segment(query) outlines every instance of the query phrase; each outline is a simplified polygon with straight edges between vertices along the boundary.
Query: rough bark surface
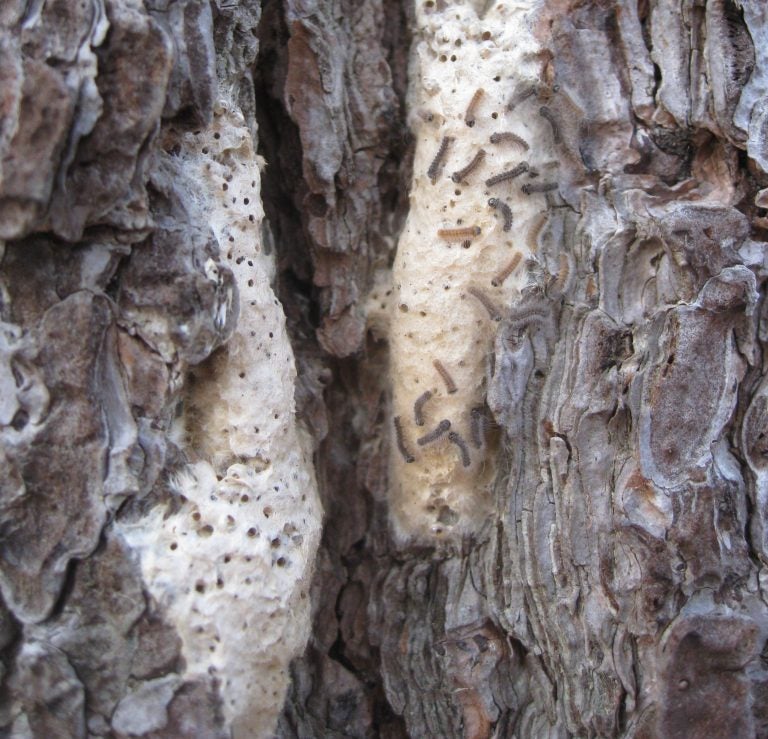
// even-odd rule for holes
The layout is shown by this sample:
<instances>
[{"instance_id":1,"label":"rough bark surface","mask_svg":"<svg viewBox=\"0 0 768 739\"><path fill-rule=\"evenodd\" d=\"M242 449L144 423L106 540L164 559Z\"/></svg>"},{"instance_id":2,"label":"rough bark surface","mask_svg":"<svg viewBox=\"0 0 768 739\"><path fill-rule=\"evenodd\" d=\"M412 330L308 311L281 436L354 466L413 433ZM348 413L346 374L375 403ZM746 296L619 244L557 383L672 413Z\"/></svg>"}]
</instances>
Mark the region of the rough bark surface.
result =
<instances>
[{"instance_id":1,"label":"rough bark surface","mask_svg":"<svg viewBox=\"0 0 768 739\"><path fill-rule=\"evenodd\" d=\"M760 0L535 1L467 0L5 0L0 11L0 734L15 737L662 737L756 737L768 735L768 607L763 588L768 555L768 374L765 370L768 209L768 10ZM542 219L513 228L508 239L522 254L477 332L478 381L455 398L480 396L468 463L479 490L474 519L464 522L447 489L424 487L408 521L392 515L408 489L406 443L418 454L409 419L393 433L402 345L393 339L406 314L393 273L407 256L410 218L445 187L456 203L500 197L519 220L521 204L540 197ZM453 146L464 154L487 122L527 135L529 170L501 191L457 171L468 162L450 153L430 177L425 169L443 136L466 135ZM489 60L511 27L521 29L518 62L486 81L468 61L467 45ZM430 234L437 291L444 255L466 253ZM436 441L463 475L456 435ZM479 86L487 89L470 126L465 104ZM511 103L496 108L492 87Z\"/></svg>"}]
</instances>

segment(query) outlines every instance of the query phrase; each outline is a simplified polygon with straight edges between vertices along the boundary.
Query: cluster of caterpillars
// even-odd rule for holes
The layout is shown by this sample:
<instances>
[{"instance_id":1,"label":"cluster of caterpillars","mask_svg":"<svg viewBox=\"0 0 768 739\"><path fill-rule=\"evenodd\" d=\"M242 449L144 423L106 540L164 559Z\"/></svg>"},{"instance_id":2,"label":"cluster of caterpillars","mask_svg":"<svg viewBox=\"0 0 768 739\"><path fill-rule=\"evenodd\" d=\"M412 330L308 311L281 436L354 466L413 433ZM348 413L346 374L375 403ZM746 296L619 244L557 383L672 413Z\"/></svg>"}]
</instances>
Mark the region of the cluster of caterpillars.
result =
<instances>
[{"instance_id":1,"label":"cluster of caterpillars","mask_svg":"<svg viewBox=\"0 0 768 739\"><path fill-rule=\"evenodd\" d=\"M451 421L447 419L441 419L434 428L416 439L417 447L425 447L438 441L444 437L455 446L460 457L463 467L469 467L471 463L471 458L469 446L461 435L451 428ZM482 449L485 444L486 434L492 423L484 407L479 406L471 409L471 437L472 443L477 450ZM415 457L405 439L401 417L396 415L393 420L398 450L407 464L415 461ZM414 423L419 427L425 426L424 407L434 396L433 391L427 390L420 395L414 403L413 409ZM445 375L446 385L450 382L455 391L455 386L447 371L436 359L435 366L440 368Z\"/></svg>"},{"instance_id":2,"label":"cluster of caterpillars","mask_svg":"<svg viewBox=\"0 0 768 739\"><path fill-rule=\"evenodd\" d=\"M471 463L469 448L461 435L451 428L451 421L443 418L432 430L424 434L415 441L419 447L425 447L445 437L457 448L463 467L469 467ZM434 396L433 391L427 390L420 395L414 403L413 410L414 422L416 426L423 427L426 423L424 413L424 407ZM415 457L411 452L405 440L400 416L395 416L394 424L398 448L405 462L410 463L415 461ZM441 361L433 360L433 366L442 379L449 394L455 394L458 389L451 375ZM478 449L482 447L484 442L484 436L480 433L473 433L473 441Z\"/></svg>"},{"instance_id":3,"label":"cluster of caterpillars","mask_svg":"<svg viewBox=\"0 0 768 739\"><path fill-rule=\"evenodd\" d=\"M529 179L520 186L520 191L528 196L537 193L546 194L548 205L552 205L549 194L558 190L558 183L538 181L539 172L523 160L509 169L495 174L484 180L485 188L493 188L525 176ZM455 446L463 467L471 466L470 447L460 434L453 430L449 419L441 419L436 426L416 439L416 446L421 448L446 439ZM470 415L471 443L477 450L482 449L492 421L485 406L471 408ZM481 235L480 226L473 226L437 229L437 237L448 243L460 243L464 249L470 248L474 239ZM444 168L456 136L445 135L442 139L437 152L427 170L427 176L434 185ZM487 151L480 147L469 161L450 175L454 183L463 183L486 162ZM514 146L523 154L530 149L528 142L514 132L502 130L492 133L488 142L494 146ZM471 286L465 291L484 308L491 321L502 321L502 313L485 291L475 286ZM516 89L506 108L511 111L530 98L539 97L541 90L539 85L531 82ZM401 417L395 416L394 427L398 450L406 463L412 463L416 459L406 438ZM504 233L511 231L514 220L512 209L501 197L490 197L486 203L502 217ZM491 279L492 288L500 288L522 261L521 252L514 252L510 259ZM413 420L417 427L425 426L425 407L435 395L428 389L416 399L413 406ZM481 87L474 93L465 112L464 121L469 128L475 127L478 111L485 94ZM528 244L533 252L548 218L547 211L542 211L529 229ZM432 365L444 383L448 395L457 392L457 387L450 373L440 360L435 359ZM550 126L554 143L562 142L557 117L544 105L537 112ZM567 276L567 259L562 256L561 263L562 282Z\"/></svg>"}]
</instances>

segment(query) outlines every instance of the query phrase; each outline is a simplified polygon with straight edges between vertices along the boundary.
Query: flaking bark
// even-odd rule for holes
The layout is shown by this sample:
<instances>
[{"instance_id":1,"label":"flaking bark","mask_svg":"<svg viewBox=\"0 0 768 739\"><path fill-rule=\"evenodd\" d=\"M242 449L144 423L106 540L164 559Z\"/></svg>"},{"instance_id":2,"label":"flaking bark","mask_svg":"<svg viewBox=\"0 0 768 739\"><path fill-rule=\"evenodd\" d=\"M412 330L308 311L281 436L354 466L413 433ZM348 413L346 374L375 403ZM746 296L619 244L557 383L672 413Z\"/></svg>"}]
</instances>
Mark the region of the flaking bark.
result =
<instances>
[{"instance_id":1,"label":"flaking bark","mask_svg":"<svg viewBox=\"0 0 768 739\"><path fill-rule=\"evenodd\" d=\"M452 143L425 172L411 172L417 119L439 131L441 113L408 108L408 65L419 12L431 16L434 29L459 10L492 39L501 3L326 0L115 0L27 2L0 3L0 529L0 728L13 736L282 737L754 737L768 735L767 605L762 588L768 556L768 383L765 367L768 219L768 16L760 2L711 0L585 3L567 0L530 1L526 21L538 44L539 77L509 89L507 113L525 111L548 129L557 165L532 180L526 164L507 185L542 199L547 211L527 232L528 260L512 252L491 274L500 286L525 269L529 283L506 305L480 301L499 321L487 359L484 404L467 409L473 435L440 438L460 467L489 452L497 469L488 517L463 536L408 540L392 524L394 434L387 312L411 310L389 302L391 268L414 177L448 176L471 160L449 161ZM214 387L238 323L236 291L259 286L229 263L237 231L214 228L197 208L205 197L180 164L195 146L208 157L208 139L219 141L223 99L264 160L258 242L276 265L275 291L283 306L297 369L295 413L309 436L325 519L311 586L298 578L292 607L313 608L310 641L258 715L231 720L227 684L214 670L191 675L179 632L125 533L156 515L181 516L190 502L173 485L206 448L194 405ZM248 633L264 655L251 674L300 652L305 639L299 617L277 632L266 617ZM273 567L291 569L291 555L313 541L311 501L264 544ZM427 434L438 422L440 376L428 365L415 421ZM213 483L239 489L232 465L265 475L273 461L257 455L214 460ZM278 377L272 331L250 323L259 353L255 368ZM507 132L501 120L492 147L528 157L541 143ZM491 112L475 81L456 93L471 101L465 131ZM452 507L437 497L427 512L442 533L459 524ZM229 147L214 163L238 175L251 146ZM193 571L189 587L215 595L226 583L200 581ZM236 206L224 176L217 214ZM261 503L260 525L275 521L272 506ZM418 449L415 437L399 441L404 457Z\"/></svg>"}]
</instances>

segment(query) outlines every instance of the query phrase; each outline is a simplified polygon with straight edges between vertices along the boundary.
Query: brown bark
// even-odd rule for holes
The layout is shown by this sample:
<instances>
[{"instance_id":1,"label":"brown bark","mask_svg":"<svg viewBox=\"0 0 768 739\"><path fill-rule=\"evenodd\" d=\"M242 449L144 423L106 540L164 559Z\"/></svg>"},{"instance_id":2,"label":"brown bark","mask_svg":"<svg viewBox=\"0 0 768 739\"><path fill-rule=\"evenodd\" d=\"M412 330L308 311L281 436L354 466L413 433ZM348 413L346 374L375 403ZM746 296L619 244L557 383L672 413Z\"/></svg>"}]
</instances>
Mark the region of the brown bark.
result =
<instances>
[{"instance_id":1,"label":"brown bark","mask_svg":"<svg viewBox=\"0 0 768 739\"><path fill-rule=\"evenodd\" d=\"M766 557L765 241L768 180L766 124L768 16L759 2L580 2L569 0L523 3L536 91L516 104L531 122L530 162L545 150L560 168L506 184L548 205L526 240L513 219L510 238L530 242L525 283L499 310L482 382L484 439L461 454L443 438L457 463L483 458L494 479L466 520L433 494L415 522L396 519L404 485L392 426L394 375L392 272L398 240L424 191L469 162L450 159L430 178L411 164L454 125L449 114L412 107L423 88L415 49L448 49L458 89L436 91L434 100L469 99L480 85L461 56L469 43L493 45L516 9L497 2L298 0L264 3L247 0L10 0L0 8L0 438L1 731L10 736L270 736L299 737L750 737L768 734L767 607L762 590ZM293 422L293 401L264 400L294 382L296 416L310 435L324 520L311 581L318 518L311 471L293 489L280 464L301 474L309 455ZM455 181L456 199L507 197L464 174ZM217 629L231 613L245 621L243 638ZM162 563L179 544L191 567ZM536 183L555 179L558 192L535 193ZM522 72L507 69L509 99ZM276 264L276 311L267 273ZM456 17L467 36L448 38ZM304 651L307 602L313 625Z\"/></svg>"}]
</instances>

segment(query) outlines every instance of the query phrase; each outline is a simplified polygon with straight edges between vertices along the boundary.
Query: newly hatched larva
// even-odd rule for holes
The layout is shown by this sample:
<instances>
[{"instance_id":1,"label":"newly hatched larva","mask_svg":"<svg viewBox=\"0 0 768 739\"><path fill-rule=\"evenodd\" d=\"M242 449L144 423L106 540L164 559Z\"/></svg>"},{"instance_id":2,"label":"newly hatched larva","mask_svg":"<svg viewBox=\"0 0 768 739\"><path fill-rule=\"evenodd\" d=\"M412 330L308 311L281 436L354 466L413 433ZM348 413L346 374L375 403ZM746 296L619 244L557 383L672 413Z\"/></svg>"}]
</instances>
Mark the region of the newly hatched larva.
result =
<instances>
[{"instance_id":1,"label":"newly hatched larva","mask_svg":"<svg viewBox=\"0 0 768 739\"><path fill-rule=\"evenodd\" d=\"M514 110L516 106L538 93L538 85L531 83L523 83L517 87L511 98L507 105L507 110L510 111Z\"/></svg>"},{"instance_id":2,"label":"newly hatched larva","mask_svg":"<svg viewBox=\"0 0 768 739\"><path fill-rule=\"evenodd\" d=\"M445 136L442 140L437 152L427 171L427 175L433 184L437 177L442 167L442 164L449 146L454 141L454 137L449 136Z\"/></svg>"},{"instance_id":3,"label":"newly hatched larva","mask_svg":"<svg viewBox=\"0 0 768 739\"><path fill-rule=\"evenodd\" d=\"M471 286L467 288L467 292L474 297L481 303L488 313L490 318L495 321L501 321L502 317L498 310L491 300L482 291L475 287Z\"/></svg>"},{"instance_id":4,"label":"newly hatched larva","mask_svg":"<svg viewBox=\"0 0 768 739\"><path fill-rule=\"evenodd\" d=\"M444 117L442 115L426 109L421 109L417 111L418 115L425 123L439 125L444 121Z\"/></svg>"},{"instance_id":5,"label":"newly hatched larva","mask_svg":"<svg viewBox=\"0 0 768 739\"><path fill-rule=\"evenodd\" d=\"M406 463L413 463L415 459L406 446L400 416L395 416L393 420L395 430L397 447L401 455Z\"/></svg>"},{"instance_id":6,"label":"newly hatched larva","mask_svg":"<svg viewBox=\"0 0 768 739\"><path fill-rule=\"evenodd\" d=\"M529 285L536 285L540 287L549 281L550 274L540 260L534 253L526 258L526 269L529 279Z\"/></svg>"},{"instance_id":7,"label":"newly hatched larva","mask_svg":"<svg viewBox=\"0 0 768 739\"><path fill-rule=\"evenodd\" d=\"M559 269L552 286L553 291L557 294L562 293L568 278L570 270L570 265L568 257L564 252L559 255Z\"/></svg>"},{"instance_id":8,"label":"newly hatched larva","mask_svg":"<svg viewBox=\"0 0 768 739\"><path fill-rule=\"evenodd\" d=\"M472 440L475 447L479 449L484 445L486 428L490 425L490 421L482 407L476 407L471 410L471 428Z\"/></svg>"},{"instance_id":9,"label":"newly hatched larva","mask_svg":"<svg viewBox=\"0 0 768 739\"><path fill-rule=\"evenodd\" d=\"M539 110L539 114L549 122L552 130L554 142L558 144L561 142L560 128L556 117L548 107L542 106Z\"/></svg>"},{"instance_id":10,"label":"newly hatched larva","mask_svg":"<svg viewBox=\"0 0 768 739\"><path fill-rule=\"evenodd\" d=\"M485 150L480 149L465 167L453 173L452 178L453 182L458 183L462 182L468 174L470 174L474 169L478 167L483 160L486 154Z\"/></svg>"},{"instance_id":11,"label":"newly hatched larva","mask_svg":"<svg viewBox=\"0 0 768 739\"><path fill-rule=\"evenodd\" d=\"M484 88L479 88L473 95L467 108L464 118L465 122L468 127L473 127L476 121L475 114L475 109L485 93Z\"/></svg>"},{"instance_id":12,"label":"newly hatched larva","mask_svg":"<svg viewBox=\"0 0 768 739\"><path fill-rule=\"evenodd\" d=\"M521 137L511 132L497 132L490 135L490 143L494 144L509 143L515 144L525 150L529 150L529 144Z\"/></svg>"},{"instance_id":13,"label":"newly hatched larva","mask_svg":"<svg viewBox=\"0 0 768 739\"><path fill-rule=\"evenodd\" d=\"M513 310L509 316L506 324L506 339L514 338L515 332L525 328L532 323L540 323L545 321L550 317L550 313L545 306L539 305L521 309Z\"/></svg>"},{"instance_id":14,"label":"newly hatched larva","mask_svg":"<svg viewBox=\"0 0 768 739\"><path fill-rule=\"evenodd\" d=\"M534 193L548 193L557 190L559 186L558 183L552 182L548 182L532 183L530 182L525 184L521 187L521 191L527 195Z\"/></svg>"},{"instance_id":15,"label":"newly hatched larva","mask_svg":"<svg viewBox=\"0 0 768 739\"><path fill-rule=\"evenodd\" d=\"M424 426L425 423L423 413L424 405L432 398L433 394L431 391L427 390L418 397L414 403L413 411L414 413L414 419L417 426Z\"/></svg>"},{"instance_id":16,"label":"newly hatched larva","mask_svg":"<svg viewBox=\"0 0 768 739\"><path fill-rule=\"evenodd\" d=\"M462 465L465 468L470 466L471 460L468 448L462 437L456 431L451 431L448 435L448 439L457 446L461 453Z\"/></svg>"},{"instance_id":17,"label":"newly hatched larva","mask_svg":"<svg viewBox=\"0 0 768 739\"><path fill-rule=\"evenodd\" d=\"M535 252L538 247L538 239L548 219L548 213L544 211L536 216L532 226L529 228L526 242L528 247L531 252Z\"/></svg>"},{"instance_id":18,"label":"newly hatched larva","mask_svg":"<svg viewBox=\"0 0 768 739\"><path fill-rule=\"evenodd\" d=\"M488 187L490 187L497 184L517 177L529 170L529 162L523 161L510 170L498 174L486 180L484 184Z\"/></svg>"},{"instance_id":19,"label":"newly hatched larva","mask_svg":"<svg viewBox=\"0 0 768 739\"><path fill-rule=\"evenodd\" d=\"M515 269L521 261L522 256L520 252L515 252L515 253L509 263L495 275L491 281L492 286L497 287L501 286L503 283Z\"/></svg>"},{"instance_id":20,"label":"newly hatched larva","mask_svg":"<svg viewBox=\"0 0 768 739\"><path fill-rule=\"evenodd\" d=\"M446 419L442 419L439 423L432 431L417 439L417 444L420 446L424 446L435 441L445 434L451 428L451 422Z\"/></svg>"},{"instance_id":21,"label":"newly hatched larva","mask_svg":"<svg viewBox=\"0 0 768 739\"><path fill-rule=\"evenodd\" d=\"M453 242L470 240L480 235L482 229L478 226L471 226L473 227L447 228L438 229L437 235L444 240Z\"/></svg>"},{"instance_id":22,"label":"newly hatched larva","mask_svg":"<svg viewBox=\"0 0 768 739\"><path fill-rule=\"evenodd\" d=\"M457 387L450 374L440 360L433 360L433 366L440 375L446 387L447 393L452 394L457 392Z\"/></svg>"},{"instance_id":23,"label":"newly hatched larva","mask_svg":"<svg viewBox=\"0 0 768 739\"><path fill-rule=\"evenodd\" d=\"M490 198L488 201L488 205L493 208L500 211L503 215L504 221L503 231L507 232L511 230L513 223L513 217L511 209L509 205L498 198Z\"/></svg>"}]
</instances>

